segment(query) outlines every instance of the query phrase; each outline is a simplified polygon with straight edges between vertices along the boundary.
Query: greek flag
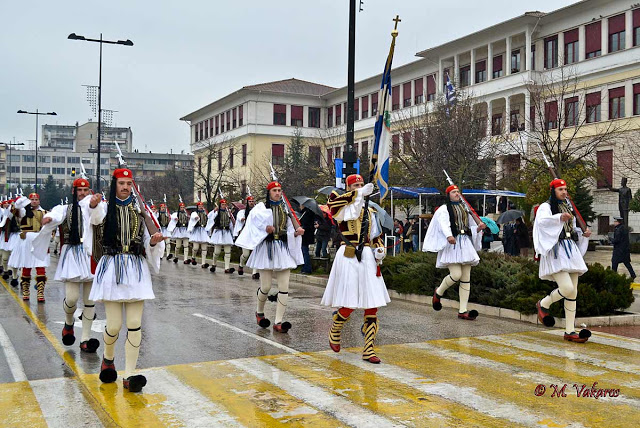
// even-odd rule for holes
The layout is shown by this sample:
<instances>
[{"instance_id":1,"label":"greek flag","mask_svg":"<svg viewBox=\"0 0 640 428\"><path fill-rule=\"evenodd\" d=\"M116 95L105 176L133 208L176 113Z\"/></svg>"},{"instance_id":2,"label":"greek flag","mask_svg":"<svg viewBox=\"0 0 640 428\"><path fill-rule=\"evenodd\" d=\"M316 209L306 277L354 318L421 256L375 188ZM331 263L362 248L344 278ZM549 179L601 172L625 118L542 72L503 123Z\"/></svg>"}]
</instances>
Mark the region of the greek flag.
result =
<instances>
[{"instance_id":1,"label":"greek flag","mask_svg":"<svg viewBox=\"0 0 640 428\"><path fill-rule=\"evenodd\" d=\"M370 175L376 183L380 191L380 200L383 200L387 195L389 191L389 170L391 138L391 133L390 129L391 123L390 105L391 97L391 68L394 51L396 35L391 34L393 37L389 53L382 76L381 87L378 98L379 104L379 109L374 131L375 140L371 160L371 171Z\"/></svg>"},{"instance_id":2,"label":"greek flag","mask_svg":"<svg viewBox=\"0 0 640 428\"><path fill-rule=\"evenodd\" d=\"M446 75L446 92L445 94L447 103L446 112L447 117L449 116L450 112L449 108L455 104L456 100L456 91L454 86L450 80L448 72Z\"/></svg>"}]
</instances>

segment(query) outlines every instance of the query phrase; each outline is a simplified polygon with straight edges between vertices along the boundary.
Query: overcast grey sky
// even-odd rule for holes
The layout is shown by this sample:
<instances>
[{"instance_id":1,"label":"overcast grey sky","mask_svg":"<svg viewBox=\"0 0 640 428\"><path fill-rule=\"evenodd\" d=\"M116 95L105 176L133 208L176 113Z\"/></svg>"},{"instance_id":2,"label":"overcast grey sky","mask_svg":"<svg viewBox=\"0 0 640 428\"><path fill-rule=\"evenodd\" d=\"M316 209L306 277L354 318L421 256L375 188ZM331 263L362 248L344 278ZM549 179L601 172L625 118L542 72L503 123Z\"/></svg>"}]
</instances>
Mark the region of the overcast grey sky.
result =
<instances>
[{"instance_id":1,"label":"overcast grey sky","mask_svg":"<svg viewBox=\"0 0 640 428\"><path fill-rule=\"evenodd\" d=\"M348 25L348 0L273 0L213 1L209 0L157 1L112 0L108 1L67 0L61 1L22 1L0 0L0 142L34 139L35 117L15 114L18 109L56 111L59 116L46 118L46 123L68 124L83 123L92 116L82 84L98 84L98 44L66 39L71 32L97 39L101 31L105 39L131 39L136 46L105 45L103 52L103 108L115 110L114 125L132 127L134 148L161 152L189 150L188 126L178 118L246 85L294 77L338 87L346 85ZM394 62L395 66L416 60L415 53L533 10L548 12L575 2L571 0L491 0L484 2L465 0L365 0L364 11L357 15L356 58L356 80L381 72L388 49L393 17L399 13L401 20Z\"/></svg>"}]
</instances>

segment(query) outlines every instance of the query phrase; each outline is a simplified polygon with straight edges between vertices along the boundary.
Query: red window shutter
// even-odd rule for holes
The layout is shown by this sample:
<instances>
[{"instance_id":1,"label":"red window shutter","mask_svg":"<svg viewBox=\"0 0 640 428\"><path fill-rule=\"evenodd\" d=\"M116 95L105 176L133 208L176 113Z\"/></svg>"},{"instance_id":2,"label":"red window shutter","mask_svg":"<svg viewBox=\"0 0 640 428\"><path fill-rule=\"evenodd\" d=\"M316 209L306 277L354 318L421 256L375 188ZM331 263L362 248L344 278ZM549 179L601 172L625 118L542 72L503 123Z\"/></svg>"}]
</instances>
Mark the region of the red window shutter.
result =
<instances>
[{"instance_id":1,"label":"red window shutter","mask_svg":"<svg viewBox=\"0 0 640 428\"><path fill-rule=\"evenodd\" d=\"M272 144L272 156L277 157L284 157L284 145L282 144Z\"/></svg>"},{"instance_id":2,"label":"red window shutter","mask_svg":"<svg viewBox=\"0 0 640 428\"><path fill-rule=\"evenodd\" d=\"M329 148L328 150L327 148L327 161L329 165L333 164L333 149Z\"/></svg>"},{"instance_id":3,"label":"red window shutter","mask_svg":"<svg viewBox=\"0 0 640 428\"><path fill-rule=\"evenodd\" d=\"M294 120L302 120L303 118L303 106L291 106L291 119Z\"/></svg>"},{"instance_id":4,"label":"red window shutter","mask_svg":"<svg viewBox=\"0 0 640 428\"><path fill-rule=\"evenodd\" d=\"M357 97L354 101L354 111L359 111L360 107L360 99L358 98Z\"/></svg>"},{"instance_id":5,"label":"red window shutter","mask_svg":"<svg viewBox=\"0 0 640 428\"><path fill-rule=\"evenodd\" d=\"M476 63L476 72L486 71L486 60L483 60Z\"/></svg>"},{"instance_id":6,"label":"red window shutter","mask_svg":"<svg viewBox=\"0 0 640 428\"><path fill-rule=\"evenodd\" d=\"M364 141L360 144L362 144L361 153L364 155L368 155L369 150L368 149L368 141Z\"/></svg>"},{"instance_id":7,"label":"red window shutter","mask_svg":"<svg viewBox=\"0 0 640 428\"><path fill-rule=\"evenodd\" d=\"M410 99L411 97L411 82L407 82L403 84L403 99Z\"/></svg>"},{"instance_id":8,"label":"red window shutter","mask_svg":"<svg viewBox=\"0 0 640 428\"><path fill-rule=\"evenodd\" d=\"M639 27L640 27L640 9L634 9L632 12L632 18L633 26L634 28Z\"/></svg>"},{"instance_id":9,"label":"red window shutter","mask_svg":"<svg viewBox=\"0 0 640 428\"><path fill-rule=\"evenodd\" d=\"M578 97L576 96L577 97L572 97L565 100L565 104L567 104L571 103L576 102L578 101Z\"/></svg>"},{"instance_id":10,"label":"red window shutter","mask_svg":"<svg viewBox=\"0 0 640 428\"><path fill-rule=\"evenodd\" d=\"M434 75L428 76L427 79L427 96L431 95L436 93L436 88L435 73Z\"/></svg>"},{"instance_id":11,"label":"red window shutter","mask_svg":"<svg viewBox=\"0 0 640 428\"><path fill-rule=\"evenodd\" d=\"M369 108L369 96L367 95L368 96L363 96L361 99L362 107L362 111L365 112L365 111L368 112Z\"/></svg>"},{"instance_id":12,"label":"red window shutter","mask_svg":"<svg viewBox=\"0 0 640 428\"><path fill-rule=\"evenodd\" d=\"M530 106L529 118L531 127L531 129L535 129L536 123L538 121L536 118L536 113L535 106Z\"/></svg>"},{"instance_id":13,"label":"red window shutter","mask_svg":"<svg viewBox=\"0 0 640 428\"><path fill-rule=\"evenodd\" d=\"M609 35L617 33L623 31L625 31L625 13L609 18L608 23L608 27Z\"/></svg>"},{"instance_id":14,"label":"red window shutter","mask_svg":"<svg viewBox=\"0 0 640 428\"><path fill-rule=\"evenodd\" d=\"M376 92L371 95L372 101L372 105L378 104L378 93Z\"/></svg>"},{"instance_id":15,"label":"red window shutter","mask_svg":"<svg viewBox=\"0 0 640 428\"><path fill-rule=\"evenodd\" d=\"M557 116L558 106L556 101L551 102L545 103L545 118L547 122L552 121L557 121Z\"/></svg>"},{"instance_id":16,"label":"red window shutter","mask_svg":"<svg viewBox=\"0 0 640 428\"><path fill-rule=\"evenodd\" d=\"M640 84L634 84L633 87L633 92L634 96L636 94L640 94Z\"/></svg>"},{"instance_id":17,"label":"red window shutter","mask_svg":"<svg viewBox=\"0 0 640 428\"><path fill-rule=\"evenodd\" d=\"M421 79L416 79L414 82L414 89L415 95L416 97L422 95L423 95L423 78L419 78Z\"/></svg>"},{"instance_id":18,"label":"red window shutter","mask_svg":"<svg viewBox=\"0 0 640 428\"><path fill-rule=\"evenodd\" d=\"M597 151L597 166L602 170L603 178L599 180L597 184L598 188L608 187L612 184L613 180L613 150L607 150L603 151Z\"/></svg>"},{"instance_id":19,"label":"red window shutter","mask_svg":"<svg viewBox=\"0 0 640 428\"><path fill-rule=\"evenodd\" d=\"M392 151L397 152L399 151L400 147L399 145L400 141L400 135L398 134L396 134L392 136Z\"/></svg>"},{"instance_id":20,"label":"red window shutter","mask_svg":"<svg viewBox=\"0 0 640 428\"><path fill-rule=\"evenodd\" d=\"M586 95L586 102L587 106L595 106L601 104L601 92L597 92L593 93L590 93Z\"/></svg>"},{"instance_id":21,"label":"red window shutter","mask_svg":"<svg viewBox=\"0 0 640 428\"><path fill-rule=\"evenodd\" d=\"M400 104L399 103L399 98L400 100L399 93L399 86L396 86L392 88L392 105Z\"/></svg>"},{"instance_id":22,"label":"red window shutter","mask_svg":"<svg viewBox=\"0 0 640 428\"><path fill-rule=\"evenodd\" d=\"M609 98L611 99L625 96L625 87L620 87L618 88L610 89L609 92Z\"/></svg>"},{"instance_id":23,"label":"red window shutter","mask_svg":"<svg viewBox=\"0 0 640 428\"><path fill-rule=\"evenodd\" d=\"M244 119L243 118L243 105L240 105L238 108L238 115L240 120Z\"/></svg>"},{"instance_id":24,"label":"red window shutter","mask_svg":"<svg viewBox=\"0 0 640 428\"><path fill-rule=\"evenodd\" d=\"M235 107L232 111L232 118L235 122L237 119L237 110Z\"/></svg>"},{"instance_id":25,"label":"red window shutter","mask_svg":"<svg viewBox=\"0 0 640 428\"><path fill-rule=\"evenodd\" d=\"M501 55L497 56L496 55L493 59L493 71L501 71L503 68L503 56Z\"/></svg>"},{"instance_id":26,"label":"red window shutter","mask_svg":"<svg viewBox=\"0 0 640 428\"><path fill-rule=\"evenodd\" d=\"M564 33L564 43L567 44L571 43L576 42L579 40L579 31L578 29L574 29L568 31Z\"/></svg>"},{"instance_id":27,"label":"red window shutter","mask_svg":"<svg viewBox=\"0 0 640 428\"><path fill-rule=\"evenodd\" d=\"M601 21L599 21L585 26L585 37L586 41L585 44L586 54L587 54L601 50Z\"/></svg>"},{"instance_id":28,"label":"red window shutter","mask_svg":"<svg viewBox=\"0 0 640 428\"><path fill-rule=\"evenodd\" d=\"M343 105L339 104L335 106L336 117L341 117L342 113L342 106Z\"/></svg>"},{"instance_id":29,"label":"red window shutter","mask_svg":"<svg viewBox=\"0 0 640 428\"><path fill-rule=\"evenodd\" d=\"M230 111L227 111L226 114L227 129L230 129Z\"/></svg>"},{"instance_id":30,"label":"red window shutter","mask_svg":"<svg viewBox=\"0 0 640 428\"><path fill-rule=\"evenodd\" d=\"M286 105L280 104L274 104L274 113L285 114L286 114Z\"/></svg>"}]
</instances>

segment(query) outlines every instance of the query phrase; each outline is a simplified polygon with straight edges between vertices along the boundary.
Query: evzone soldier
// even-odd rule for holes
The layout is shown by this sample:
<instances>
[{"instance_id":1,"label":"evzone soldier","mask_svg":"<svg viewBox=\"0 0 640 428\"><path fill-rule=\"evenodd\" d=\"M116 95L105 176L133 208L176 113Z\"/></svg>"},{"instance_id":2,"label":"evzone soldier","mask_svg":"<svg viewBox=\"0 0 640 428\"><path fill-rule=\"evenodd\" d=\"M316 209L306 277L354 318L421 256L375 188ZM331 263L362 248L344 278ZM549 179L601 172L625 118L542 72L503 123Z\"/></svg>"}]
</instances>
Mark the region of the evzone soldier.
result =
<instances>
[{"instance_id":1,"label":"evzone soldier","mask_svg":"<svg viewBox=\"0 0 640 428\"><path fill-rule=\"evenodd\" d=\"M2 220L0 220L0 252L2 259L2 272L4 281L11 278L11 284L14 288L18 286L18 281L19 273L18 269L11 269L8 264L9 259L12 252L17 246L20 240L20 228L17 217L13 213L13 205L15 199L2 201Z\"/></svg>"},{"instance_id":2,"label":"evzone soldier","mask_svg":"<svg viewBox=\"0 0 640 428\"><path fill-rule=\"evenodd\" d=\"M548 295L536 303L538 320L549 328L555 324L555 319L551 316L548 310L553 303L564 299L565 321L565 327L564 340L580 343L586 342L592 334L588 329L583 329L577 334L575 330L576 302L578 287L578 278L588 270L583 258L586 253L591 232L587 227L584 233L576 225L576 219L574 213L574 207L568 199L568 195L566 182L561 179L554 179L550 184L550 199L539 206L536 215L533 230L534 249L540 258L539 265L539 277L544 280L554 281L559 286Z\"/></svg>"},{"instance_id":3,"label":"evzone soldier","mask_svg":"<svg viewBox=\"0 0 640 428\"><path fill-rule=\"evenodd\" d=\"M459 284L459 305L458 318L466 320L475 320L479 313L475 310L468 311L467 306L470 293L470 286L471 268L479 263L480 259L477 252L481 247L482 231L486 228L485 224L478 220L474 220L474 211L465 204L458 186L452 184L446 189L447 201L437 209L429 225L423 246L423 251L437 252L436 268L448 268L449 273L435 290L432 299L433 310L439 311L442 307L441 300L446 290L455 284Z\"/></svg>"},{"instance_id":4,"label":"evzone soldier","mask_svg":"<svg viewBox=\"0 0 640 428\"><path fill-rule=\"evenodd\" d=\"M178 212L171 214L171 220L167 228L167 231L175 241L175 254L173 257L174 263L178 263L178 253L180 248L184 248L184 259L183 264L190 264L189 251L189 234L188 230L189 216L186 210L185 204L181 201L179 204ZM171 253L167 259L172 259Z\"/></svg>"},{"instance_id":5,"label":"evzone soldier","mask_svg":"<svg viewBox=\"0 0 640 428\"><path fill-rule=\"evenodd\" d=\"M209 236L206 228L208 220L208 214L205 209L203 203L200 201L196 203L196 210L191 213L188 229L190 236L189 241L193 244L191 264L196 265L197 263L196 259L198 250L201 250L202 261L201 266L204 269L210 266L206 261L206 257L208 249L209 240Z\"/></svg>"},{"instance_id":6,"label":"evzone soldier","mask_svg":"<svg viewBox=\"0 0 640 428\"><path fill-rule=\"evenodd\" d=\"M301 236L304 232L295 216L288 205L283 199L283 191L280 183L273 181L267 185L266 203L259 203L251 210L244 227L235 244L242 248L253 250L247 262L248 267L259 270L260 276L260 286L257 291L257 300L256 323L263 328L267 328L272 323L265 317L264 308L274 276L278 286L277 305L273 330L282 333L287 333L291 326L289 322L283 321L288 299L290 270L304 263L301 247Z\"/></svg>"},{"instance_id":7,"label":"evzone soldier","mask_svg":"<svg viewBox=\"0 0 640 428\"><path fill-rule=\"evenodd\" d=\"M21 231L20 234L20 240L12 252L8 264L13 268L22 268L22 274L20 282L22 295L23 300L30 300L30 294L31 272L34 267L36 270L36 281L37 299L39 303L45 303L45 297L44 292L47 279L46 274L46 268L49 264L50 259L48 252L43 259L39 259L32 254L32 241L36 237L42 226L42 221L46 212L40 205L40 199L38 193L31 193L28 198L21 196L15 203L13 214L18 217Z\"/></svg>"},{"instance_id":8,"label":"evzone soldier","mask_svg":"<svg viewBox=\"0 0 640 428\"><path fill-rule=\"evenodd\" d=\"M134 183L132 173L128 168L118 168L113 173L108 204L101 202L101 195L94 195L90 201L91 214L90 219L91 224L98 226L95 231L91 229L95 236L85 239L85 246L91 245L93 256L99 259L89 299L104 302L106 317L106 326L103 339L105 348L99 378L104 383L112 383L118 378L114 362L115 354L115 345L121 331L123 306L126 318L127 334L125 346L125 367L123 386L131 392L139 392L146 384L146 378L142 375L134 375L138 358L142 336L141 327L144 301L154 299L149 265L157 274L164 249L164 238L160 232L150 235L145 222L146 213L133 194Z\"/></svg>"},{"instance_id":9,"label":"evzone soldier","mask_svg":"<svg viewBox=\"0 0 640 428\"><path fill-rule=\"evenodd\" d=\"M76 340L74 332L74 316L81 291L84 305L80 318L82 322L82 334L80 344L81 352L94 353L100 345L99 341L91 336L91 329L95 316L95 302L89 299L93 278L90 255L84 248L83 239L85 226L89 226L89 204L91 189L87 178L76 178L72 186L72 205L64 204L54 207L42 220L43 227L33 243L34 256L41 257L45 255L48 248L52 229L59 229L62 246L54 280L65 283L65 296L63 300L63 309L65 313L65 324L62 331L62 343L70 347Z\"/></svg>"},{"instance_id":10,"label":"evzone soldier","mask_svg":"<svg viewBox=\"0 0 640 428\"><path fill-rule=\"evenodd\" d=\"M244 227L250 212L255 205L255 198L249 194L246 199L246 205L245 209L238 212L236 216L236 224L234 228L234 236L238 237ZM248 249L241 248L242 252L239 265L238 274L243 275L246 264L252 251ZM259 279L260 275L256 269L252 269L252 279Z\"/></svg>"},{"instance_id":11,"label":"evzone soldier","mask_svg":"<svg viewBox=\"0 0 640 428\"><path fill-rule=\"evenodd\" d=\"M231 249L234 243L233 234L234 224L235 220L229 210L226 199L222 198L219 201L219 207L208 214L207 232L212 230L210 242L214 247L214 251L212 264L210 271L215 273L216 267L216 263L220 253L224 248L224 258L225 274L233 273L235 269L230 267L231 253Z\"/></svg>"},{"instance_id":12,"label":"evzone soldier","mask_svg":"<svg viewBox=\"0 0 640 428\"><path fill-rule=\"evenodd\" d=\"M342 329L352 313L356 309L364 309L364 322L361 328L365 341L362 356L363 360L376 364L382 362L373 349L378 329L377 311L379 307L385 306L390 300L384 280L379 272L379 266L386 254L375 210L371 208L365 209L365 197L371 194L374 188L373 183L365 184L361 175L354 174L347 177L346 182L348 192L341 195L334 191L330 196L327 204L333 217L338 223L342 242L335 258L321 304L339 308L333 315L333 323L329 333L330 348L335 352L340 352Z\"/></svg>"},{"instance_id":13,"label":"evzone soldier","mask_svg":"<svg viewBox=\"0 0 640 428\"><path fill-rule=\"evenodd\" d=\"M170 253L171 243L171 234L168 230L168 227L171 220L170 214L167 207L166 203L161 203L158 211L156 215L157 220L160 225L160 229L162 234L164 238L165 246L165 255L168 261L173 258L173 254Z\"/></svg>"}]
</instances>

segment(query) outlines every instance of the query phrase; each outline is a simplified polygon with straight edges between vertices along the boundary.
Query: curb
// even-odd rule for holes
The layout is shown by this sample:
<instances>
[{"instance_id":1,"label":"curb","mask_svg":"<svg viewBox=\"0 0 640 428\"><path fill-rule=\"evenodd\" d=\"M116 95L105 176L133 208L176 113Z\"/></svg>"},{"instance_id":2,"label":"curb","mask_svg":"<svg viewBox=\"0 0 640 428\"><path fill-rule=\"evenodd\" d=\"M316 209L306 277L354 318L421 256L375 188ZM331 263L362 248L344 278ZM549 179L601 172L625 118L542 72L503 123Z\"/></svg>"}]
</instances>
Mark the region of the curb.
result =
<instances>
[{"instance_id":1,"label":"curb","mask_svg":"<svg viewBox=\"0 0 640 428\"><path fill-rule=\"evenodd\" d=\"M631 284L631 288L635 290L640 290L640 283L635 283L635 282Z\"/></svg>"},{"instance_id":2,"label":"curb","mask_svg":"<svg viewBox=\"0 0 640 428\"><path fill-rule=\"evenodd\" d=\"M619 315L575 318L575 325L579 326L582 324L589 326L621 326L640 325L640 314L628 314L624 315ZM538 320L536 314L526 315L514 310L478 304L469 302L468 307L469 310L474 309L484 315L515 320L543 326ZM400 293L389 288L388 293L391 298L431 306L431 302L432 296ZM322 287L325 288L329 278L298 274L291 274L291 281L299 283ZM458 301L442 298L441 302L444 307L459 309L459 305ZM555 327L565 327L565 318L555 318L556 323ZM640 283L635 283L631 285L640 289Z\"/></svg>"}]
</instances>

